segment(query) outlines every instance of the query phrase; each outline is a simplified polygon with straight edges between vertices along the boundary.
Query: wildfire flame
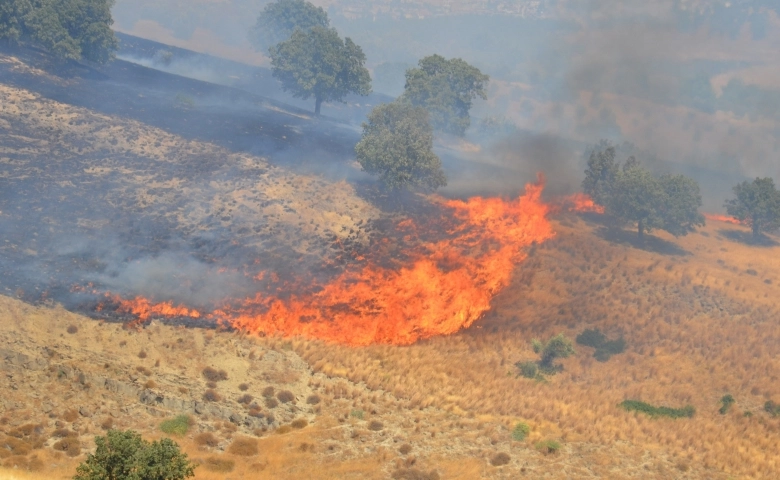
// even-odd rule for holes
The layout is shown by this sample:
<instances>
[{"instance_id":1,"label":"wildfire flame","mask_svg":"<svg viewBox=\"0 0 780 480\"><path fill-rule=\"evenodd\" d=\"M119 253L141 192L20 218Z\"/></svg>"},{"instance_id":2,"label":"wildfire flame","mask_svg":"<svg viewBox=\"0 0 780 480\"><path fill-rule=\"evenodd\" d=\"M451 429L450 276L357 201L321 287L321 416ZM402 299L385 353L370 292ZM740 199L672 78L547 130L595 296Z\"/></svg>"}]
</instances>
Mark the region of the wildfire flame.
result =
<instances>
[{"instance_id":1,"label":"wildfire flame","mask_svg":"<svg viewBox=\"0 0 780 480\"><path fill-rule=\"evenodd\" d=\"M576 193L565 198L564 204L566 204L567 210L579 212L591 212L600 214L604 214L604 207L595 203L593 199L588 195L584 193Z\"/></svg>"},{"instance_id":2,"label":"wildfire flame","mask_svg":"<svg viewBox=\"0 0 780 480\"><path fill-rule=\"evenodd\" d=\"M526 257L526 248L555 236L547 216L553 208L542 202L543 179L540 175L538 183L527 185L523 195L513 200L477 197L465 201L457 200L435 199L449 215L444 239L423 241L415 251L408 254L409 261L402 266L390 267L379 264L379 259L368 256L360 269L346 271L313 293L303 293L282 299L272 294L261 293L238 302L227 302L226 306L207 314L168 302L154 304L141 296L130 301L112 297L120 305L119 311L133 314L143 321L153 316L208 317L246 331L272 335L303 336L356 346L378 343L405 345L431 336L451 334L469 326L489 310L491 299L509 283L515 265ZM424 238L414 233L421 227L406 219L399 227L407 237ZM588 198L578 197L571 202L579 209L589 210L598 207Z\"/></svg>"},{"instance_id":3,"label":"wildfire flame","mask_svg":"<svg viewBox=\"0 0 780 480\"><path fill-rule=\"evenodd\" d=\"M704 216L707 220L723 222L738 225L742 225L742 223L737 219L733 217L719 214L711 214L705 213Z\"/></svg>"}]
</instances>

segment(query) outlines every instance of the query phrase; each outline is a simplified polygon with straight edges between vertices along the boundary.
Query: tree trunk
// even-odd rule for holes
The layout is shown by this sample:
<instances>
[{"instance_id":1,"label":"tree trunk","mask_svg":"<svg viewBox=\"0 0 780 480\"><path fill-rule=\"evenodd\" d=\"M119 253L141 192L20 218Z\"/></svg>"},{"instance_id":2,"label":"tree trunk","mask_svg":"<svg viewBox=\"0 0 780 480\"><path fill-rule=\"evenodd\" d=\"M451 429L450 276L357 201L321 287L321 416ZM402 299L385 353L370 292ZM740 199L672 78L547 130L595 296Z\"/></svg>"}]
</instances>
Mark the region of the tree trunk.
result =
<instances>
[{"instance_id":1,"label":"tree trunk","mask_svg":"<svg viewBox=\"0 0 780 480\"><path fill-rule=\"evenodd\" d=\"M315 115L318 116L320 115L322 100L320 97L316 97L315 110Z\"/></svg>"},{"instance_id":2,"label":"tree trunk","mask_svg":"<svg viewBox=\"0 0 780 480\"><path fill-rule=\"evenodd\" d=\"M644 231L645 229L642 219L638 223L638 239L640 243L644 243L645 233Z\"/></svg>"}]
</instances>

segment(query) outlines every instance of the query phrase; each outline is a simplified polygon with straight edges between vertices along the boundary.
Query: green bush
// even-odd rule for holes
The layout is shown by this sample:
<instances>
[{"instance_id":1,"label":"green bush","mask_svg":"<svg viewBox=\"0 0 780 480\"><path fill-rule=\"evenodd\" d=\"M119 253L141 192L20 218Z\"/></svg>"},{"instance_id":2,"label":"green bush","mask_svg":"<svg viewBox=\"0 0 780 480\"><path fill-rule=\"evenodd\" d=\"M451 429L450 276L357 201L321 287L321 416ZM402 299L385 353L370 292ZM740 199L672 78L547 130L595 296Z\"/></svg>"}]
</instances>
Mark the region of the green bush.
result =
<instances>
[{"instance_id":1,"label":"green bush","mask_svg":"<svg viewBox=\"0 0 780 480\"><path fill-rule=\"evenodd\" d=\"M515 425L511 435L513 439L517 441L521 441L525 439L531 430L529 425L523 422L520 422Z\"/></svg>"},{"instance_id":2,"label":"green bush","mask_svg":"<svg viewBox=\"0 0 780 480\"><path fill-rule=\"evenodd\" d=\"M109 430L105 436L95 436L96 451L78 466L74 480L105 480L109 479L124 480L142 479L147 480L180 480L194 476L195 465L190 462L186 454L180 451L178 444L167 438L158 441L150 442L143 440L139 434L133 431Z\"/></svg>"},{"instance_id":3,"label":"green bush","mask_svg":"<svg viewBox=\"0 0 780 480\"><path fill-rule=\"evenodd\" d=\"M606 336L597 329L587 329L577 336L575 340L577 344L595 348L594 357L598 362L607 362L613 355L621 353L625 350L625 341L622 337L615 340L608 340Z\"/></svg>"},{"instance_id":4,"label":"green bush","mask_svg":"<svg viewBox=\"0 0 780 480\"><path fill-rule=\"evenodd\" d=\"M364 418L364 412L363 410L359 410L355 409L357 410L353 410L350 412L350 416L353 417L363 420Z\"/></svg>"},{"instance_id":5,"label":"green bush","mask_svg":"<svg viewBox=\"0 0 780 480\"><path fill-rule=\"evenodd\" d=\"M695 408L690 405L677 409L663 406L657 407L647 403L635 400L625 400L618 405L628 411L636 411L647 414L652 417L664 416L672 418L692 418L695 413Z\"/></svg>"},{"instance_id":6,"label":"green bush","mask_svg":"<svg viewBox=\"0 0 780 480\"><path fill-rule=\"evenodd\" d=\"M732 407L735 402L734 397L730 394L728 394L723 396L720 400L722 404L719 410L720 415L726 414L731 407Z\"/></svg>"},{"instance_id":7,"label":"green bush","mask_svg":"<svg viewBox=\"0 0 780 480\"><path fill-rule=\"evenodd\" d=\"M549 454L554 454L558 452L561 448L561 444L554 440L546 440L539 442L535 445L537 449L544 453Z\"/></svg>"},{"instance_id":8,"label":"green bush","mask_svg":"<svg viewBox=\"0 0 780 480\"><path fill-rule=\"evenodd\" d=\"M527 361L525 362L518 362L514 365L519 368L519 374L527 378L536 378L538 374L538 367L536 363L531 361Z\"/></svg>"},{"instance_id":9,"label":"green bush","mask_svg":"<svg viewBox=\"0 0 780 480\"><path fill-rule=\"evenodd\" d=\"M774 417L780 415L780 404L776 404L776 403L770 400L769 400L764 404L764 409Z\"/></svg>"},{"instance_id":10,"label":"green bush","mask_svg":"<svg viewBox=\"0 0 780 480\"><path fill-rule=\"evenodd\" d=\"M167 420L161 423L160 428L163 432L172 435L182 436L187 433L192 423L192 418L188 415L183 414L175 417L175 418Z\"/></svg>"}]
</instances>

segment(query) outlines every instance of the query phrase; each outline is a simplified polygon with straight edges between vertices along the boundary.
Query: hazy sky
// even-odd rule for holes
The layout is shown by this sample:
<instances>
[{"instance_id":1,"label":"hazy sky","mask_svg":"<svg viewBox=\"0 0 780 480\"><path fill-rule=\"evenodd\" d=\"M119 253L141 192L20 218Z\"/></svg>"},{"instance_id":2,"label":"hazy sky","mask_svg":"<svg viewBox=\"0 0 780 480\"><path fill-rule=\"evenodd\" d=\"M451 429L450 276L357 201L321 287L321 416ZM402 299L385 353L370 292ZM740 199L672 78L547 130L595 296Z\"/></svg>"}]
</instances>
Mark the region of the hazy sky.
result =
<instances>
[{"instance_id":1,"label":"hazy sky","mask_svg":"<svg viewBox=\"0 0 780 480\"><path fill-rule=\"evenodd\" d=\"M474 116L503 115L528 132L593 144L601 138L630 142L689 173L701 169L747 176L780 176L780 8L775 1L658 0L648 1L595 0L519 1L450 1L436 0L414 2L314 0L328 10L333 25L365 48L370 69L383 62L413 62L431 53L462 57L492 76L489 102L476 105ZM117 30L256 65L264 65L266 57L250 48L245 35L266 2L245 0L118 0L114 10ZM443 15L448 9L470 15Z\"/></svg>"}]
</instances>

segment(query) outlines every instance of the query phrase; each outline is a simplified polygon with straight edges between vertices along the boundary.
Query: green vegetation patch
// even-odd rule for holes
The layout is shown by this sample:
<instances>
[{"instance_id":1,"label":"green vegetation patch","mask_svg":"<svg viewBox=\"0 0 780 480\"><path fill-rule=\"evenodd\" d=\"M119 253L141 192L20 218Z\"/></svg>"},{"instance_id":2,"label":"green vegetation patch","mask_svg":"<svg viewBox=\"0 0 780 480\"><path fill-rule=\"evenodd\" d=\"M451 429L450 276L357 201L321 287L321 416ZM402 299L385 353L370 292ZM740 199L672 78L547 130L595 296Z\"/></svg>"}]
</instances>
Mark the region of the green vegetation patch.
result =
<instances>
[{"instance_id":1,"label":"green vegetation patch","mask_svg":"<svg viewBox=\"0 0 780 480\"><path fill-rule=\"evenodd\" d=\"M692 418L695 413L695 408L690 405L680 408L672 408L663 406L657 407L647 403L635 400L625 400L618 405L628 411L636 411L644 413L652 417L664 416L672 418Z\"/></svg>"},{"instance_id":2,"label":"green vegetation patch","mask_svg":"<svg viewBox=\"0 0 780 480\"><path fill-rule=\"evenodd\" d=\"M546 454L554 454L560 451L561 445L558 441L552 440L546 440L539 442L535 445L538 450Z\"/></svg>"},{"instance_id":3,"label":"green vegetation patch","mask_svg":"<svg viewBox=\"0 0 780 480\"><path fill-rule=\"evenodd\" d=\"M719 410L719 413L723 415L726 414L736 401L731 394L727 394L722 397L720 401L722 405Z\"/></svg>"},{"instance_id":4,"label":"green vegetation patch","mask_svg":"<svg viewBox=\"0 0 780 480\"><path fill-rule=\"evenodd\" d=\"M167 420L161 423L160 428L163 432L172 435L182 436L186 434L193 422L191 416L183 414L175 417L175 418Z\"/></svg>"},{"instance_id":5,"label":"green vegetation patch","mask_svg":"<svg viewBox=\"0 0 780 480\"><path fill-rule=\"evenodd\" d=\"M587 329L577 336L575 340L577 344L595 348L594 357L598 362L606 362L614 355L619 354L624 352L626 343L622 337L614 340L608 340L605 334L597 329Z\"/></svg>"},{"instance_id":6,"label":"green vegetation patch","mask_svg":"<svg viewBox=\"0 0 780 480\"><path fill-rule=\"evenodd\" d=\"M770 400L769 400L765 403L764 408L764 410L771 414L773 417L776 416L780 415L780 404L778 404Z\"/></svg>"},{"instance_id":7,"label":"green vegetation patch","mask_svg":"<svg viewBox=\"0 0 780 480\"><path fill-rule=\"evenodd\" d=\"M520 441L524 440L531 431L530 427L527 423L523 422L518 422L515 426L511 434L513 440Z\"/></svg>"}]
</instances>

